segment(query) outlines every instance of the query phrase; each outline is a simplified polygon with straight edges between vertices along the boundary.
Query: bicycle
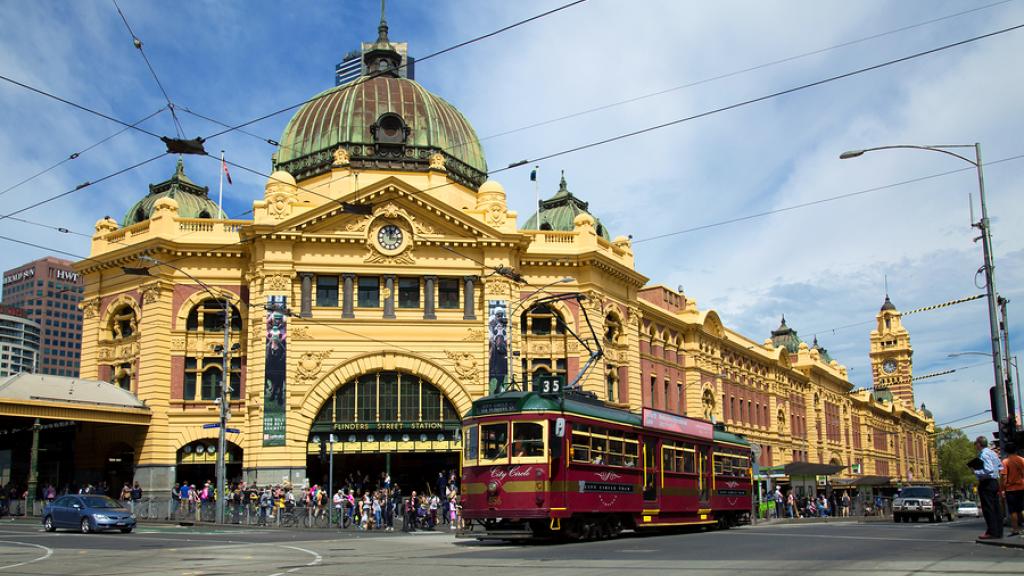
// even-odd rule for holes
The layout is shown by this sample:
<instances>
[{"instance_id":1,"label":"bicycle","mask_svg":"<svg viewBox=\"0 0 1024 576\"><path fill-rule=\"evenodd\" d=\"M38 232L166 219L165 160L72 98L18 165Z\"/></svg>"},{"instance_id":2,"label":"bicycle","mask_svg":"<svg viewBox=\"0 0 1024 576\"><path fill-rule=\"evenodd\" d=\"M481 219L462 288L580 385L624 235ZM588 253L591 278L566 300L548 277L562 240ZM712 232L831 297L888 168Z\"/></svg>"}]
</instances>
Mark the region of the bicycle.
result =
<instances>
[{"instance_id":1,"label":"bicycle","mask_svg":"<svg viewBox=\"0 0 1024 576\"><path fill-rule=\"evenodd\" d=\"M310 513L306 514L303 520L303 525L307 528L326 528L330 523L330 518L325 509L321 507L316 509Z\"/></svg>"},{"instance_id":2,"label":"bicycle","mask_svg":"<svg viewBox=\"0 0 1024 576\"><path fill-rule=\"evenodd\" d=\"M300 522L297 512L297 507L286 507L281 509L278 524L283 527L298 527Z\"/></svg>"}]
</instances>

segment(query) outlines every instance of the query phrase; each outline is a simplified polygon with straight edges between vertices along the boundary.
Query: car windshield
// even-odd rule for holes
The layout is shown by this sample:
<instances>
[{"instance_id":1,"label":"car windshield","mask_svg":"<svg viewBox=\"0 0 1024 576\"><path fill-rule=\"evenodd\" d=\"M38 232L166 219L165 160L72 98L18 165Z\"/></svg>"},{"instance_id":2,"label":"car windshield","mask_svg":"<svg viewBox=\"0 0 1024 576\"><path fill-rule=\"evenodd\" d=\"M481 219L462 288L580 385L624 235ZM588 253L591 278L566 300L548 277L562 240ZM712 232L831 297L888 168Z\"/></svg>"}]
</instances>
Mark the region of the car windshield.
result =
<instances>
[{"instance_id":1,"label":"car windshield","mask_svg":"<svg viewBox=\"0 0 1024 576\"><path fill-rule=\"evenodd\" d=\"M933 491L929 488L905 488L899 493L899 497L904 498L933 498Z\"/></svg>"},{"instance_id":2,"label":"car windshield","mask_svg":"<svg viewBox=\"0 0 1024 576\"><path fill-rule=\"evenodd\" d=\"M121 508L121 504L109 497L105 496L87 496L82 498L87 508Z\"/></svg>"}]
</instances>

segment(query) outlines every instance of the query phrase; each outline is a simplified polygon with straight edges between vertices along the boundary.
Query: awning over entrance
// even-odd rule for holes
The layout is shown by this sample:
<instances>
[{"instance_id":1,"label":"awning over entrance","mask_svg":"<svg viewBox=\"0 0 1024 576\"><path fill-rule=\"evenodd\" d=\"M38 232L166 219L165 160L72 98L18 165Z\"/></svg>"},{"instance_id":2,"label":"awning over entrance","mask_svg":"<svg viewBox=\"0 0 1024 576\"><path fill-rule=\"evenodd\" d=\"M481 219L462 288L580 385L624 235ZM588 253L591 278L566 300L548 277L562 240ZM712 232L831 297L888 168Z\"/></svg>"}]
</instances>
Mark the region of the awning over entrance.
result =
<instances>
[{"instance_id":1,"label":"awning over entrance","mask_svg":"<svg viewBox=\"0 0 1024 576\"><path fill-rule=\"evenodd\" d=\"M840 465L821 464L806 462L792 462L784 466L784 470L785 474L791 477L798 476L805 477L834 475L847 467Z\"/></svg>"},{"instance_id":2,"label":"awning over entrance","mask_svg":"<svg viewBox=\"0 0 1024 576\"><path fill-rule=\"evenodd\" d=\"M107 382L48 375L22 373L0 379L0 416L11 416L31 418L137 425L148 425L151 417L150 409L130 392Z\"/></svg>"},{"instance_id":3,"label":"awning over entrance","mask_svg":"<svg viewBox=\"0 0 1024 576\"><path fill-rule=\"evenodd\" d=\"M888 476L883 476L874 475L870 476L864 476L855 478L841 479L836 480L832 483L837 486L885 486L890 484L891 480Z\"/></svg>"}]
</instances>

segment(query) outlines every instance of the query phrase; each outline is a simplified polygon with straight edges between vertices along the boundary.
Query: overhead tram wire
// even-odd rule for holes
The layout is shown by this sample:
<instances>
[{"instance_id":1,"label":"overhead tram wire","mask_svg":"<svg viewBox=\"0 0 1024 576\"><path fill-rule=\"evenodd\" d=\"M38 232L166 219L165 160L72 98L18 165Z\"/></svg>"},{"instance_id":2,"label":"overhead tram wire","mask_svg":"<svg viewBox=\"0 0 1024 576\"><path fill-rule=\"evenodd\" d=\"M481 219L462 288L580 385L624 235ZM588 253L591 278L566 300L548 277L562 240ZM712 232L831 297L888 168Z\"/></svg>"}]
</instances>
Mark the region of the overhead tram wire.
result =
<instances>
[{"instance_id":1,"label":"overhead tram wire","mask_svg":"<svg viewBox=\"0 0 1024 576\"><path fill-rule=\"evenodd\" d=\"M489 135L476 139L477 143L578 117L682 90L790 62L861 43L962 16L1011 2L1015 0L1001 0L1001 1L912 24L822 48L720 74L689 82L665 89L602 105ZM454 148L472 143L472 141L465 141L451 147Z\"/></svg>"},{"instance_id":2,"label":"overhead tram wire","mask_svg":"<svg viewBox=\"0 0 1024 576\"><path fill-rule=\"evenodd\" d=\"M13 79L7 76L0 74L0 80L2 80L49 98L56 100L70 106L121 125L129 129L133 129L158 139L162 137L155 133L106 114L35 87Z\"/></svg>"},{"instance_id":3,"label":"overhead tram wire","mask_svg":"<svg viewBox=\"0 0 1024 576\"><path fill-rule=\"evenodd\" d=\"M887 67L975 42L1024 28L1024 24L1017 25L916 53L800 85L758 97L738 102L685 117L654 125L552 153L522 160L505 167L489 172L489 175L585 150L688 122L798 92Z\"/></svg>"},{"instance_id":4,"label":"overhead tram wire","mask_svg":"<svg viewBox=\"0 0 1024 576\"><path fill-rule=\"evenodd\" d=\"M442 150L447 152L474 143L478 143L495 138L574 118L692 87L793 61L861 43L962 16L1011 2L1015 0L1001 0L1001 1L939 17L826 47L717 75L694 81L666 89L607 104L489 135L472 141L465 141L452 144ZM229 124L198 113L184 106L178 108L197 117L226 128L232 128ZM272 139L236 128L238 131L271 145L289 148ZM445 51L440 51L426 57L434 56Z\"/></svg>"},{"instance_id":5,"label":"overhead tram wire","mask_svg":"<svg viewBox=\"0 0 1024 576\"><path fill-rule=\"evenodd\" d=\"M0 192L1 196L43 175L72 160L78 159L82 155L131 129L131 128L140 124L167 110L165 106L152 113L132 124L131 127L125 127L114 133L83 149L73 153L49 167L26 178Z\"/></svg>"},{"instance_id":6,"label":"overhead tram wire","mask_svg":"<svg viewBox=\"0 0 1024 576\"><path fill-rule=\"evenodd\" d=\"M904 317L914 314L936 310L981 299L987 296L983 294L948 301L938 304L920 307L899 313ZM835 334L836 330L864 325L872 324L876 320L867 320L859 322L820 330L810 330L806 332L815 335L829 333Z\"/></svg>"},{"instance_id":7,"label":"overhead tram wire","mask_svg":"<svg viewBox=\"0 0 1024 576\"><path fill-rule=\"evenodd\" d=\"M643 243L689 233L763 217L776 214L867 194L884 190L968 171L972 171L976 168L970 167L950 170L881 186L861 190L785 207L742 216L694 227L633 240L633 244ZM1019 154L985 163L986 167L1002 163L1018 160L1024 158L1024 154Z\"/></svg>"},{"instance_id":8,"label":"overhead tram wire","mask_svg":"<svg viewBox=\"0 0 1024 576\"><path fill-rule=\"evenodd\" d=\"M83 182L75 187L66 191L34 203L6 214L0 214L0 221L4 220L53 201L64 197L104 181L133 170L167 155L166 151L142 161L104 176L95 180Z\"/></svg>"},{"instance_id":9,"label":"overhead tram wire","mask_svg":"<svg viewBox=\"0 0 1024 576\"><path fill-rule=\"evenodd\" d=\"M184 131L175 111L175 106L164 87L143 48L143 44L141 40L133 31L125 15L115 0L111 0L115 7L132 39L134 47L139 51L154 79L165 99L167 106L171 113L173 121L178 137L184 139Z\"/></svg>"},{"instance_id":10,"label":"overhead tram wire","mask_svg":"<svg viewBox=\"0 0 1024 576\"><path fill-rule=\"evenodd\" d=\"M584 3L587 0L575 0L566 4L519 21L495 30L423 56L416 59L416 63L421 63L432 58L475 43L559 12L571 7ZM209 135L203 139L208 140L273 117L316 101L324 96L320 95L242 123L235 125ZM347 86L359 84L381 76L382 72L374 72L355 81ZM402 64L398 67L399 71L408 65Z\"/></svg>"}]
</instances>

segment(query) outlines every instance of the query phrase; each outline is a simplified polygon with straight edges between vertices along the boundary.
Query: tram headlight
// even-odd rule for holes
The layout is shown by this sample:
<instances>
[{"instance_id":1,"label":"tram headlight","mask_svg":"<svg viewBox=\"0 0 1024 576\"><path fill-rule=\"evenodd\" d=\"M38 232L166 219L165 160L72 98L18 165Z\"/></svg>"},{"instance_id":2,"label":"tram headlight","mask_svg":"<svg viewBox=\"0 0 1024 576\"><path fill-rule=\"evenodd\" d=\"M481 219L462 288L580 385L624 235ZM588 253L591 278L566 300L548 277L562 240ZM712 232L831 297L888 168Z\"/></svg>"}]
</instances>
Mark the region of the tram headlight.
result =
<instances>
[{"instance_id":1,"label":"tram headlight","mask_svg":"<svg viewBox=\"0 0 1024 576\"><path fill-rule=\"evenodd\" d=\"M492 494L496 494L498 489L498 485L496 481L492 481L487 484L487 487L488 493Z\"/></svg>"}]
</instances>

